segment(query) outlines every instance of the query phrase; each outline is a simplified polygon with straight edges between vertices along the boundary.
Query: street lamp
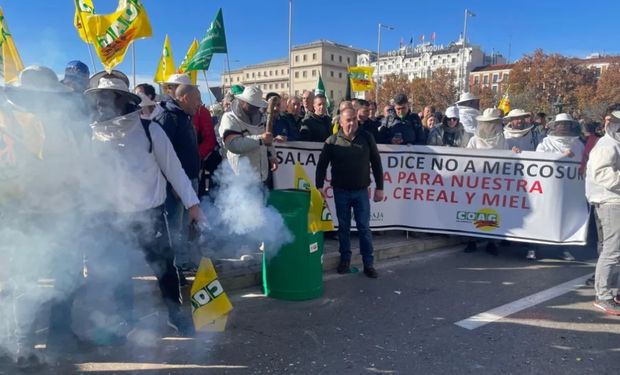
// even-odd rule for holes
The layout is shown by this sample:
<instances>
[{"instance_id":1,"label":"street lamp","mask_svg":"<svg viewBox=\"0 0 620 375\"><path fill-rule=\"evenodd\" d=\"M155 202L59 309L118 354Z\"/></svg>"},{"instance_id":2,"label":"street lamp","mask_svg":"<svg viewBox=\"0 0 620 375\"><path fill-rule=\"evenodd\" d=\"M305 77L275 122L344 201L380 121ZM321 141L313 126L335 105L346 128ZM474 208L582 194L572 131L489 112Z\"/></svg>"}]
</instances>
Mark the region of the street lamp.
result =
<instances>
[{"instance_id":1,"label":"street lamp","mask_svg":"<svg viewBox=\"0 0 620 375\"><path fill-rule=\"evenodd\" d=\"M379 62L380 58L381 38L381 32L382 28L384 28L388 30L394 30L394 27L392 26L379 23L378 26L378 37L377 58L376 62L377 66L377 80L375 88L375 100L379 105L378 96L380 72L380 67Z\"/></svg>"},{"instance_id":2,"label":"street lamp","mask_svg":"<svg viewBox=\"0 0 620 375\"><path fill-rule=\"evenodd\" d=\"M466 48L467 30L467 21L469 17L473 17L476 15L468 9L465 9L464 26L462 45L463 54L462 55L463 62L462 63L462 92L468 91L467 67L467 52Z\"/></svg>"}]
</instances>

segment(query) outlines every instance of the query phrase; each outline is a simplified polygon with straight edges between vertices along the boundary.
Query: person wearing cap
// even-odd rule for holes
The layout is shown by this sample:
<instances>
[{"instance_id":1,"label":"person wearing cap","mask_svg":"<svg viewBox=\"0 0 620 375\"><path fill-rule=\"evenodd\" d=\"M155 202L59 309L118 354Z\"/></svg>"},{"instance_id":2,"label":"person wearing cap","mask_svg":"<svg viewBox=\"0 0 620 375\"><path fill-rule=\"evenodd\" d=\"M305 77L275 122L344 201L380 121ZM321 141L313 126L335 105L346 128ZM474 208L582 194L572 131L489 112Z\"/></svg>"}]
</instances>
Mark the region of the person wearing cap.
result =
<instances>
[{"instance_id":1,"label":"person wearing cap","mask_svg":"<svg viewBox=\"0 0 620 375\"><path fill-rule=\"evenodd\" d=\"M301 123L300 132L300 140L308 142L324 142L332 133L332 118L327 114L326 97L322 94L314 95L313 104L314 111L307 111L304 118Z\"/></svg>"},{"instance_id":2,"label":"person wearing cap","mask_svg":"<svg viewBox=\"0 0 620 375\"><path fill-rule=\"evenodd\" d=\"M470 136L474 135L477 125L476 117L480 115L480 98L469 92L465 92L460 95L459 100L455 103L459 109L460 121L463 125L465 130Z\"/></svg>"},{"instance_id":3,"label":"person wearing cap","mask_svg":"<svg viewBox=\"0 0 620 375\"><path fill-rule=\"evenodd\" d=\"M132 315L133 295L126 251L135 247L140 248L155 274L165 304L168 310L168 324L184 336L193 336L194 328L189 311L183 311L178 275L173 251L170 245L165 215L166 181L170 184L188 212L192 222L205 220L195 191L164 129L153 122L141 122L139 109L140 97L129 91L126 79L117 75L96 75L97 83L91 80L90 87L85 93L96 109L95 121L91 124L93 157L109 167L98 170L90 188L94 191L93 201L101 202L105 209L96 219L101 225L100 236L107 238L117 238L117 242L100 249L102 253L95 261L95 271L114 268L114 277L107 281L107 287L113 289L119 316L123 323L109 335L122 343L134 321ZM195 96L196 87L179 87L178 97L190 96L183 105L190 113L200 102Z\"/></svg>"},{"instance_id":4,"label":"person wearing cap","mask_svg":"<svg viewBox=\"0 0 620 375\"><path fill-rule=\"evenodd\" d=\"M464 148L467 146L470 137L459 120L459 108L455 106L447 107L443 122L438 126L433 127L429 135L427 145L440 146L459 147Z\"/></svg>"},{"instance_id":5,"label":"person wearing cap","mask_svg":"<svg viewBox=\"0 0 620 375\"><path fill-rule=\"evenodd\" d=\"M76 60L68 63L65 69L64 78L61 82L75 92L82 93L88 88L88 85L90 73L88 66L84 63L80 61Z\"/></svg>"},{"instance_id":6,"label":"person wearing cap","mask_svg":"<svg viewBox=\"0 0 620 375\"><path fill-rule=\"evenodd\" d=\"M35 320L41 305L51 302L47 339L47 351L74 350L80 345L71 328L71 309L75 292L80 285L82 265L81 236L83 225L80 203L84 198L80 193L85 171L80 165L81 153L80 140L72 130L85 124L65 115L75 108L77 97L71 89L59 82L57 75L48 67L33 65L27 67L20 72L16 83L6 86L0 107L0 229L3 269L0 273L0 288L2 292L2 306L4 323L10 325L15 358L19 367L33 367L41 364L42 360L35 348ZM42 292L36 282L42 277L54 278L53 290Z\"/></svg>"},{"instance_id":7,"label":"person wearing cap","mask_svg":"<svg viewBox=\"0 0 620 375\"><path fill-rule=\"evenodd\" d=\"M267 103L263 98L263 93L257 85L246 86L242 94L236 95L229 112L225 112L220 123L219 133L222 138L226 152L226 157L234 172L239 174L239 165L242 160L249 162L250 166L256 171L263 183L267 183L269 172L277 169L278 163L273 145L273 134L266 131L265 126L262 120L261 108L266 108Z\"/></svg>"},{"instance_id":8,"label":"person wearing cap","mask_svg":"<svg viewBox=\"0 0 620 375\"><path fill-rule=\"evenodd\" d=\"M535 125L527 122L527 118L532 114L521 109L512 109L503 119L510 122L504 127L504 136L510 148L515 152L528 151L535 151L538 144L542 138L539 133L535 128Z\"/></svg>"},{"instance_id":9,"label":"person wearing cap","mask_svg":"<svg viewBox=\"0 0 620 375\"><path fill-rule=\"evenodd\" d=\"M594 206L594 212L600 224L602 247L595 270L595 296L594 306L606 313L612 315L620 315L620 291L617 290L615 297L612 288L620 285L620 275L614 276L614 269L620 262L620 201L620 111L613 111L609 116L609 121L605 129L605 134L595 145L590 154L586 170L586 195L588 202Z\"/></svg>"},{"instance_id":10,"label":"person wearing cap","mask_svg":"<svg viewBox=\"0 0 620 375\"><path fill-rule=\"evenodd\" d=\"M317 188L325 199L324 185L328 166L331 166L331 184L334 194L334 199L339 226L338 231L340 259L337 272L341 274L350 273L351 252L350 235L351 211L353 210L360 243L360 250L364 267L364 274L370 278L377 278L378 274L374 266L372 233L369 227L370 213L370 206L368 189L370 184L370 169L377 187L373 195L373 202L383 202L383 172L380 155L374 138L371 134L359 128L355 110L347 107L340 115L340 128L337 133L328 137L324 144L317 163L315 179Z\"/></svg>"},{"instance_id":11,"label":"person wearing cap","mask_svg":"<svg viewBox=\"0 0 620 375\"><path fill-rule=\"evenodd\" d=\"M417 113L410 111L408 97L401 93L394 96L394 103L395 117L387 116L382 123L379 132L380 143L389 144L401 144L422 145L426 144L427 139L421 124L421 121Z\"/></svg>"},{"instance_id":12,"label":"person wearing cap","mask_svg":"<svg viewBox=\"0 0 620 375\"><path fill-rule=\"evenodd\" d=\"M475 120L477 124L474 136L470 138L466 148L475 149L487 149L508 150L509 146L504 138L502 119L502 110L494 108L488 108L483 111L483 114L476 117ZM486 250L489 254L498 255L498 249L494 241L489 240L486 246ZM473 252L477 250L477 246L475 240L469 240L464 251L467 253Z\"/></svg>"}]
</instances>

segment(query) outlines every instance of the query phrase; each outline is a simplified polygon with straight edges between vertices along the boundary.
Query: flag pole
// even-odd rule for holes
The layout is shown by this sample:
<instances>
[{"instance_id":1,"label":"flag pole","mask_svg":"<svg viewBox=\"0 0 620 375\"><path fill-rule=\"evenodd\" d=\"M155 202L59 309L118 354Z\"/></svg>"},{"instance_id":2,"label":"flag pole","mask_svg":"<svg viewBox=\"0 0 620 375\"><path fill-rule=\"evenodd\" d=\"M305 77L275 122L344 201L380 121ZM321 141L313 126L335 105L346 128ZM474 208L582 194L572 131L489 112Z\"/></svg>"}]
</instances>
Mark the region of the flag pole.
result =
<instances>
[{"instance_id":1,"label":"flag pole","mask_svg":"<svg viewBox=\"0 0 620 375\"><path fill-rule=\"evenodd\" d=\"M209 95L210 104L213 105L212 94L209 86L207 77L206 70L202 70Z\"/></svg>"},{"instance_id":2,"label":"flag pole","mask_svg":"<svg viewBox=\"0 0 620 375\"><path fill-rule=\"evenodd\" d=\"M132 44L132 64L133 82L133 86L135 89L136 85L136 58L135 41L133 41Z\"/></svg>"},{"instance_id":3,"label":"flag pole","mask_svg":"<svg viewBox=\"0 0 620 375\"><path fill-rule=\"evenodd\" d=\"M78 5L77 11L78 9L78 14L80 18L80 21L84 30L84 35L86 36L87 42L87 47L91 61L91 62L93 69L93 75L96 71L95 61L90 47L91 42L89 36L89 35L86 31L84 20L83 18L81 9L80 9L78 4L75 5ZM79 29L78 32L79 34Z\"/></svg>"}]
</instances>

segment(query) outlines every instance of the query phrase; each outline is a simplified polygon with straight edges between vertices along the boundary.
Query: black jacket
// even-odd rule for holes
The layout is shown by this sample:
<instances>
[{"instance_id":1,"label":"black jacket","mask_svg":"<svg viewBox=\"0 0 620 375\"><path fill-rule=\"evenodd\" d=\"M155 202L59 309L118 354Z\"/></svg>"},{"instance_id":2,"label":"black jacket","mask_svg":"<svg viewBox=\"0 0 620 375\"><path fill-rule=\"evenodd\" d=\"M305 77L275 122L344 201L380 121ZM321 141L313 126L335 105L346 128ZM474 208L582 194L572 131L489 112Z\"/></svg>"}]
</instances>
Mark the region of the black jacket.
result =
<instances>
[{"instance_id":1,"label":"black jacket","mask_svg":"<svg viewBox=\"0 0 620 375\"><path fill-rule=\"evenodd\" d=\"M323 188L328 165L331 164L331 187L352 191L366 189L370 184L370 165L372 170L377 190L383 190L383 173L380 155L375 141L371 134L359 128L356 135L350 142L344 135L341 130L336 134L329 137L326 141L319 157L316 170L316 188Z\"/></svg>"},{"instance_id":2,"label":"black jacket","mask_svg":"<svg viewBox=\"0 0 620 375\"><path fill-rule=\"evenodd\" d=\"M327 115L319 116L312 112L308 112L301 123L300 136L300 141L315 142L324 142L332 133L332 119Z\"/></svg>"},{"instance_id":3,"label":"black jacket","mask_svg":"<svg viewBox=\"0 0 620 375\"><path fill-rule=\"evenodd\" d=\"M383 118L379 131L379 143L386 144L391 144L392 139L396 133L400 133L401 137L403 140L403 144L421 145L425 145L427 137L421 124L421 120L417 114L410 112L403 118L389 116Z\"/></svg>"},{"instance_id":4,"label":"black jacket","mask_svg":"<svg viewBox=\"0 0 620 375\"><path fill-rule=\"evenodd\" d=\"M195 179L199 177L200 161L196 131L192 123L192 118L182 110L174 100L170 100L159 103L164 110L152 120L161 125L170 140L183 168L189 179Z\"/></svg>"}]
</instances>

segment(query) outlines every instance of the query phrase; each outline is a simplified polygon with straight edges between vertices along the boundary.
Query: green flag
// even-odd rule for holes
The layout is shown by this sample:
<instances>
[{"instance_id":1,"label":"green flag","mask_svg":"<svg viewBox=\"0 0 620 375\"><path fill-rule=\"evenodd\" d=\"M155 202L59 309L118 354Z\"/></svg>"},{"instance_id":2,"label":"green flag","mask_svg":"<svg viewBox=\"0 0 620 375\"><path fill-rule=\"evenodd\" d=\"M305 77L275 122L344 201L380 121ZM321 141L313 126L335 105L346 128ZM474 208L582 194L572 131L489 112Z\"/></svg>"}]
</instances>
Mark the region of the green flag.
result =
<instances>
[{"instance_id":1,"label":"green flag","mask_svg":"<svg viewBox=\"0 0 620 375\"><path fill-rule=\"evenodd\" d=\"M321 76L319 72L319 75L316 88L314 93L315 95L320 94L324 95L326 98L326 103L327 107L331 110L331 103L330 99L327 95L327 90L326 92L324 84Z\"/></svg>"},{"instance_id":2,"label":"green flag","mask_svg":"<svg viewBox=\"0 0 620 375\"><path fill-rule=\"evenodd\" d=\"M222 9L220 8L215 18L207 30L205 38L202 40L194 56L189 62L186 71L201 70L208 70L213 54L218 53L227 53L227 48Z\"/></svg>"}]
</instances>

